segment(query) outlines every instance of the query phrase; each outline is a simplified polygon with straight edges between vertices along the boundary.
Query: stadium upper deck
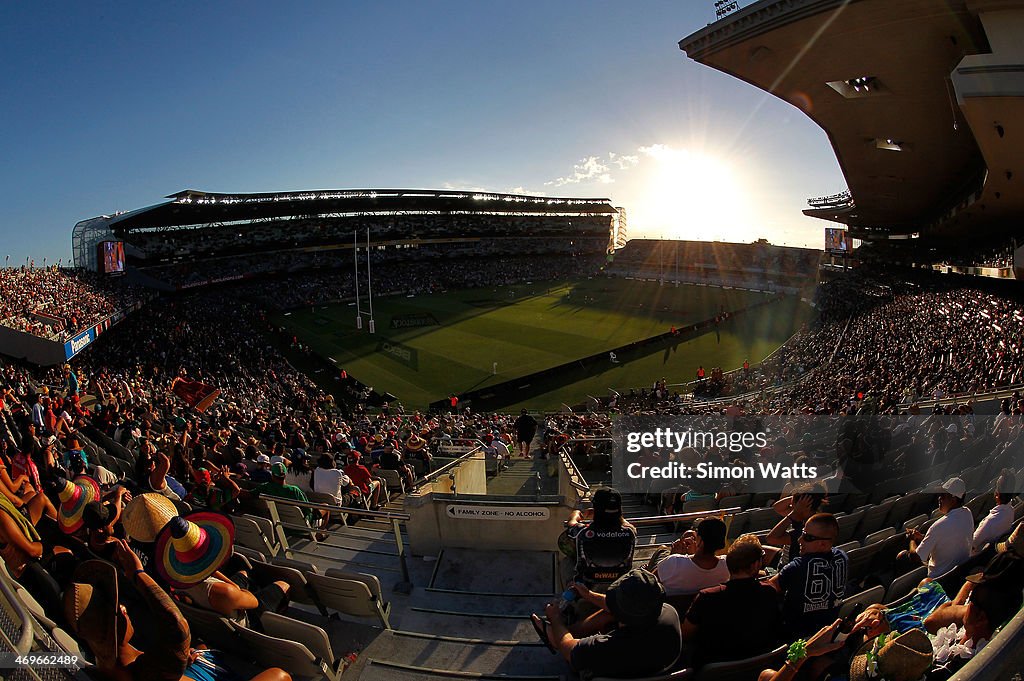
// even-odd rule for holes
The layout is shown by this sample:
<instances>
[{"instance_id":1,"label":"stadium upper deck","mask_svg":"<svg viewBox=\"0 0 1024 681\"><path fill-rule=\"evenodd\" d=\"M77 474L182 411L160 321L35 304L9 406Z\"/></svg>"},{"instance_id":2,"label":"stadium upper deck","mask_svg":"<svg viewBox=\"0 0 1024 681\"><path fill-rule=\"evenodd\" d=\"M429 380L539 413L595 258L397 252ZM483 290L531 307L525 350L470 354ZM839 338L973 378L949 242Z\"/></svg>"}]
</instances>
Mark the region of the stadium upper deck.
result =
<instances>
[{"instance_id":1,"label":"stadium upper deck","mask_svg":"<svg viewBox=\"0 0 1024 681\"><path fill-rule=\"evenodd\" d=\"M1020 188L1022 150L1020 131L1024 69L1019 45L1024 23L1024 1L1003 0L761 0L684 38L679 45L690 58L746 81L798 107L827 132L850 188L830 201L812 202L806 214L848 224L856 238L875 239L898 235L945 236L993 234L1013 230L1024 210L1024 192Z\"/></svg>"},{"instance_id":2,"label":"stadium upper deck","mask_svg":"<svg viewBox=\"0 0 1024 681\"><path fill-rule=\"evenodd\" d=\"M605 198L565 198L443 190L377 189L338 190L244 194L211 193L187 190L169 196L167 202L129 212L82 221L76 226L74 235L76 263L89 265L97 242L114 238L129 243L128 261L136 266L166 264L173 256L206 257L351 243L353 231L369 229L373 240L444 239L463 237L527 237L544 236L584 238L601 253L615 243L621 213Z\"/></svg>"}]
</instances>

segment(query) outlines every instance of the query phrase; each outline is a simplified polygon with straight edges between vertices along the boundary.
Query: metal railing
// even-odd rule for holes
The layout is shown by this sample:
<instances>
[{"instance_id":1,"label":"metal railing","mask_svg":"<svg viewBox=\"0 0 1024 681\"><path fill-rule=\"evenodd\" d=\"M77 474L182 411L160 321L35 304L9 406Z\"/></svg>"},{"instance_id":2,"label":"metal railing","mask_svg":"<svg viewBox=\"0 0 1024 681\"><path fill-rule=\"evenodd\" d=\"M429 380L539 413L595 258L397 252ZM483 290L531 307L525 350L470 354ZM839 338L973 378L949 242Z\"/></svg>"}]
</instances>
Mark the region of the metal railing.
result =
<instances>
[{"instance_id":1,"label":"metal railing","mask_svg":"<svg viewBox=\"0 0 1024 681\"><path fill-rule=\"evenodd\" d=\"M286 530L298 530L309 533L316 532L324 532L329 535L339 531L326 529L319 530L308 525L302 526L292 523L282 522L277 506L282 505L335 513L340 512L364 517L380 519L391 522L391 529L397 550L397 554L382 554L398 556L402 582L394 588L399 591L408 592L412 587L405 546L402 540L400 522L411 520L411 516L404 513L373 511L362 508L341 507L332 505L301 501L264 495L259 498L265 502L279 542L287 558L295 553L325 557L324 554L291 548ZM367 549L346 549L361 552L380 554L383 552ZM326 544L324 546L345 549L344 546Z\"/></svg>"},{"instance_id":2,"label":"metal railing","mask_svg":"<svg viewBox=\"0 0 1024 681\"><path fill-rule=\"evenodd\" d=\"M590 487L572 458L570 453L577 443L593 444L598 443L614 443L612 438L604 437L602 438L575 438L565 441L558 452L564 471L568 478L569 485L579 493L579 502L589 498Z\"/></svg>"},{"instance_id":3,"label":"metal railing","mask_svg":"<svg viewBox=\"0 0 1024 681\"><path fill-rule=\"evenodd\" d=\"M722 509L711 509L703 511L696 511L684 513L655 516L649 516L634 518L627 518L628 522L638 527L643 526L658 525L721 515L732 515L742 512L744 509L740 507L731 507Z\"/></svg>"},{"instance_id":4,"label":"metal railing","mask_svg":"<svg viewBox=\"0 0 1024 681\"><path fill-rule=\"evenodd\" d=\"M482 442L476 441L477 443L471 450L460 455L452 461L435 470L416 481L419 484L433 482L443 474L446 474L460 464L466 461L482 450L483 446Z\"/></svg>"}]
</instances>

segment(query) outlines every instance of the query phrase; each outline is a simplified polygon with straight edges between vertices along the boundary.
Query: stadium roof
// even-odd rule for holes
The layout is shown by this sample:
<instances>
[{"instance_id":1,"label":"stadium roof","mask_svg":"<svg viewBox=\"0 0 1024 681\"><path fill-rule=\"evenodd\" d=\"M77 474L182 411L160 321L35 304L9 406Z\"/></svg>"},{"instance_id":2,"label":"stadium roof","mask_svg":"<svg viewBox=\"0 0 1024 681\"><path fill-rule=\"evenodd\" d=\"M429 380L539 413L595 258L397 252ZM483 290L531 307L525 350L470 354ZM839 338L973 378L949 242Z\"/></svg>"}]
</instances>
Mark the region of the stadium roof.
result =
<instances>
[{"instance_id":1,"label":"stadium roof","mask_svg":"<svg viewBox=\"0 0 1024 681\"><path fill-rule=\"evenodd\" d=\"M681 40L680 47L690 58L748 82L800 108L827 133L846 178L849 191L812 203L806 214L848 224L856 236L868 239L915 233L941 235L1004 231L1017 225L1024 214L1024 189L1015 189L1024 178L1024 144L1018 125L1024 126L1024 73L1015 54L1024 24L1024 0L762 0L729 15Z\"/></svg>"},{"instance_id":2,"label":"stadium roof","mask_svg":"<svg viewBox=\"0 0 1024 681\"><path fill-rule=\"evenodd\" d=\"M296 216L310 216L340 213L363 213L412 211L443 212L574 213L614 214L616 210L607 198L566 198L449 190L389 189L350 189L263 193L219 193L185 190L168 196L169 201L111 217L109 226L122 233L136 229L203 224Z\"/></svg>"}]
</instances>

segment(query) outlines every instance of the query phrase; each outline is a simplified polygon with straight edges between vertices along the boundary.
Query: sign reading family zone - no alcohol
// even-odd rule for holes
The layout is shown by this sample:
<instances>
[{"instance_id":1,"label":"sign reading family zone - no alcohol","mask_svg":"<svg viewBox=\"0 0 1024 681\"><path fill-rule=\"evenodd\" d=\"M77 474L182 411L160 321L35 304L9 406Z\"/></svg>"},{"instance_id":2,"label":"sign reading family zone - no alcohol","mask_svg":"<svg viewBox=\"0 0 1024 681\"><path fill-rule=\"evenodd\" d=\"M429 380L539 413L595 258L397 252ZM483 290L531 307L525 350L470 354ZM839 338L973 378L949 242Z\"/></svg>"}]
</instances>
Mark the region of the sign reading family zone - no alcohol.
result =
<instances>
[{"instance_id":1,"label":"sign reading family zone - no alcohol","mask_svg":"<svg viewBox=\"0 0 1024 681\"><path fill-rule=\"evenodd\" d=\"M493 506L459 505L448 504L446 508L446 513L448 517L459 519L488 520L515 520L536 521L547 520L550 516L549 509L545 507Z\"/></svg>"}]
</instances>

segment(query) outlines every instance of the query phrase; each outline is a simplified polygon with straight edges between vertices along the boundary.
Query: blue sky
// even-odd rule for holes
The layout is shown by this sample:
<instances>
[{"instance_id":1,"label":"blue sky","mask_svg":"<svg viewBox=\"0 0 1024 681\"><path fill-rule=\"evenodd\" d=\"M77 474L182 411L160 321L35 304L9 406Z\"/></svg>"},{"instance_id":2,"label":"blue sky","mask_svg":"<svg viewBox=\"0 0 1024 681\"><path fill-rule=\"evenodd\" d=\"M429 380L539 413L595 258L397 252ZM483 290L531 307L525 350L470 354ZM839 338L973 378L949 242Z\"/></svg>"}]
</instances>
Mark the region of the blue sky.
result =
<instances>
[{"instance_id":1,"label":"blue sky","mask_svg":"<svg viewBox=\"0 0 1024 681\"><path fill-rule=\"evenodd\" d=\"M823 223L799 215L807 197L835 194L846 186L824 133L796 109L685 57L676 42L714 19L712 0L621 2L590 0L509 3L418 0L405 2L293 3L4 3L0 10L4 163L0 165L2 254L16 262L70 257L72 227L80 219L151 205L177 190L238 191L379 187L466 188L608 198L627 208L632 235L750 241L763 236L776 243L821 247Z\"/></svg>"}]
</instances>

